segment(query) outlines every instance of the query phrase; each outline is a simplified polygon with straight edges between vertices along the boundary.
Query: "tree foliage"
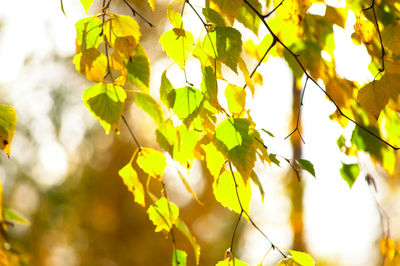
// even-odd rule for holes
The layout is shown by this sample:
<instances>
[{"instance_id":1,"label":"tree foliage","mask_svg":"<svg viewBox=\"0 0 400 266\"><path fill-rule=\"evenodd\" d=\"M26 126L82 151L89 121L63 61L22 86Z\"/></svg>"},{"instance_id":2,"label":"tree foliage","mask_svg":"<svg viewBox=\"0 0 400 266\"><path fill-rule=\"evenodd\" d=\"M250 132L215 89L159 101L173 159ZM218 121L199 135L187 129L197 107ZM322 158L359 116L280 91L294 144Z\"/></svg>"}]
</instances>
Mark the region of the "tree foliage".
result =
<instances>
[{"instance_id":1,"label":"tree foliage","mask_svg":"<svg viewBox=\"0 0 400 266\"><path fill-rule=\"evenodd\" d=\"M76 54L73 60L76 70L94 83L82 93L83 103L108 134L112 131L119 135L121 121L127 126L137 148L119 173L128 190L133 193L134 201L147 210L148 216L155 226L155 231L168 234L173 243L172 265L187 265L187 252L177 248L176 235L178 231L186 237L193 247L197 265L199 263L200 247L196 239L182 219L178 206L169 199L164 178L165 169L173 161L181 165L179 174L184 185L198 203L202 204L186 179L195 160L203 161L213 179L212 190L217 201L223 206L239 215L230 246L223 260L215 265L248 265L236 257L234 242L237 226L243 217L267 239L272 250L283 256L278 265L314 265L314 261L309 254L276 246L253 220L250 205L254 192L250 185L256 186L264 201L264 190L255 169L256 160L277 166L287 162L301 181L301 174L307 172L318 179L312 163L305 158L289 158L270 152L264 139L266 134L274 140L274 135L256 125L251 116L251 110L246 103L247 96L254 96L255 90L268 85L258 68L272 57L279 57L285 60L292 71L296 83L302 90L296 126L288 137L298 135L302 140L300 114L304 94L311 84L315 85L337 109L330 117L345 129L355 126L350 137L340 136L337 147L349 158L363 152L367 153L375 164L381 166L389 176L398 176L399 117L400 105L400 44L399 3L393 0L383 1L366 0L348 1L345 7L334 7L317 0L214 0L196 1L171 0L165 12L170 24L157 43L180 70L172 73L171 68L165 69L161 77L152 76L150 59L141 43L142 29L154 26L127 1L122 1L132 12L133 16L113 13L112 0L103 0L101 9L94 15L79 20L76 24ZM334 27L345 27L349 14L356 14L353 41L365 47L371 58L369 68L373 79L364 85L340 76L336 73ZM132 130L124 113L126 100L134 99L136 105L151 117L158 126L155 133L160 150L142 146ZM10 156L10 146L16 123L15 110L3 104L0 108L0 146ZM363 171L358 162L350 165L342 161L341 176L350 188ZM201 82L191 84L191 74L186 71L187 61L197 61ZM393 259L393 240L385 236L381 245L382 254L389 260ZM189 16L204 28L199 36L194 34L184 15ZM160 78L159 98L150 92L150 81ZM309 13L311 5L322 3L325 11L322 16ZM170 81L169 75L183 75L186 85L181 86ZM87 14L94 0L80 0ZM252 33L260 42L244 39ZM22 219L9 212L4 212L15 221ZM147 1L153 11L157 7L154 0ZM257 65L250 67L250 58L257 60ZM159 189L155 190L150 184L157 184ZM228 105L222 104L222 96ZM239 79L229 79L233 75Z\"/></svg>"}]
</instances>

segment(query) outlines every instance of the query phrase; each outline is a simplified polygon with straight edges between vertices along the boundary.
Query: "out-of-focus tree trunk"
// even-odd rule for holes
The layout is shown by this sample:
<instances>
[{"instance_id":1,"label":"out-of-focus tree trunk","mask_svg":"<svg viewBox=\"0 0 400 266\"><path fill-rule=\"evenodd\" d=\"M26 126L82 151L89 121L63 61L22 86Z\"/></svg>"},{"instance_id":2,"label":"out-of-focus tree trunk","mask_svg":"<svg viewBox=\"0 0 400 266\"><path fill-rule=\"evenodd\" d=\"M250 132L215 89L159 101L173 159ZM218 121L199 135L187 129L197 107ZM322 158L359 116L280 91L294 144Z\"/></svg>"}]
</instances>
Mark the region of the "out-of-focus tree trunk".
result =
<instances>
[{"instance_id":1,"label":"out-of-focus tree trunk","mask_svg":"<svg viewBox=\"0 0 400 266\"><path fill-rule=\"evenodd\" d=\"M294 250L305 251L306 247L304 237L303 204L304 185L303 181L299 181L295 172L290 167L288 177L289 179L287 188L291 203L290 223L292 228L293 234L293 240L292 247ZM296 127L297 119L301 97L301 89L296 82L294 78L292 90L293 97L292 110L291 129L294 129ZM293 133L290 137L291 143L293 147L293 158L301 158L302 148L302 141L300 137L299 133L301 133L301 122L299 121L299 132L296 132ZM301 118L301 112L299 118Z\"/></svg>"}]
</instances>

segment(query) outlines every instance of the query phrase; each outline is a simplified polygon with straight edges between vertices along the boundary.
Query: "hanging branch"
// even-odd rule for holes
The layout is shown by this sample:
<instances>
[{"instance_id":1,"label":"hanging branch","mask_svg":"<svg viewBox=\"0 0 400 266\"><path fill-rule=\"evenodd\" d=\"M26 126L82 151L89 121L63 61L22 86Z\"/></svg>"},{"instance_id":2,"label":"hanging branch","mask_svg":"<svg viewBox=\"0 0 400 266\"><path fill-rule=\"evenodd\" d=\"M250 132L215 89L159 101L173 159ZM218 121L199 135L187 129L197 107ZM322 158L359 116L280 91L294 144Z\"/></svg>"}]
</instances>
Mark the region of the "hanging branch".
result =
<instances>
[{"instance_id":1,"label":"hanging branch","mask_svg":"<svg viewBox=\"0 0 400 266\"><path fill-rule=\"evenodd\" d=\"M353 123L357 126L376 138L377 139L394 150L399 150L400 148L393 145L376 134L370 130L366 127L356 121L345 114L344 113L329 93L323 89L311 75L307 71L302 63L299 59L297 54L296 54L280 40L274 32L270 27L266 21L263 15L247 0L243 0L245 4L249 6L257 15L262 21L264 25L270 33L275 41L281 45L295 60L306 76L309 79L323 92L334 105L341 116L342 116Z\"/></svg>"},{"instance_id":2,"label":"hanging branch","mask_svg":"<svg viewBox=\"0 0 400 266\"><path fill-rule=\"evenodd\" d=\"M285 137L285 141L288 138L297 131L301 140L302 140L303 144L305 144L305 142L301 134L299 127L299 123L301 110L301 106L303 105L303 100L309 77L307 77L303 89L299 106L299 109L297 115L296 124L295 128L289 135Z\"/></svg>"},{"instance_id":3,"label":"hanging branch","mask_svg":"<svg viewBox=\"0 0 400 266\"><path fill-rule=\"evenodd\" d=\"M233 247L233 242L235 234L237 230L238 225L240 221L240 219L243 214L243 213L247 216L249 221L256 230L260 232L263 236L269 243L270 244L272 249L277 250L284 258L288 257L282 252L280 248L275 245L268 237L255 223L250 216L243 207L239 195L238 191L238 187L232 166L232 164L229 160L229 167L235 186L236 195L241 211L240 215L235 227L231 243L231 249L233 260L234 262L234 255L233 257L234 252Z\"/></svg>"},{"instance_id":4,"label":"hanging branch","mask_svg":"<svg viewBox=\"0 0 400 266\"><path fill-rule=\"evenodd\" d=\"M371 9L372 9L373 13L374 22L378 33L381 47L381 67L377 70L379 70L379 73L378 74L385 71L385 66L384 61L385 51L382 38L381 33L377 19L376 13L375 10L375 0L372 0L372 2L370 6L361 10L364 12L365 12Z\"/></svg>"},{"instance_id":5,"label":"hanging branch","mask_svg":"<svg viewBox=\"0 0 400 266\"><path fill-rule=\"evenodd\" d=\"M127 0L123 0L123 1L128 7L131 11L133 15L134 16L138 15L141 19L151 27L154 27L154 25L148 20L138 12L129 4Z\"/></svg>"}]
</instances>

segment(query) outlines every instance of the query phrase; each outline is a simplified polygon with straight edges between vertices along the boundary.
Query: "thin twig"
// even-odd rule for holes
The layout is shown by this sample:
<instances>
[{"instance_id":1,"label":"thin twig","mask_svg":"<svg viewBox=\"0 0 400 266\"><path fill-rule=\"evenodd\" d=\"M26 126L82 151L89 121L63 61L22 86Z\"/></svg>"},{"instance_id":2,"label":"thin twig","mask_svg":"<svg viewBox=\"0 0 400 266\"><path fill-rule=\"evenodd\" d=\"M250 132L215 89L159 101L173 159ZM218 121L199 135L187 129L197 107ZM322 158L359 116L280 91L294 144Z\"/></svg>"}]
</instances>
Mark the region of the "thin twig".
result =
<instances>
[{"instance_id":1,"label":"thin twig","mask_svg":"<svg viewBox=\"0 0 400 266\"><path fill-rule=\"evenodd\" d=\"M385 71L385 66L384 61L385 51L382 38L381 33L377 19L375 8L375 0L372 0L371 5L368 7L361 10L364 12L365 12L371 9L372 9L373 13L374 20L379 37L381 48L381 68L378 69L380 73Z\"/></svg>"},{"instance_id":2,"label":"thin twig","mask_svg":"<svg viewBox=\"0 0 400 266\"><path fill-rule=\"evenodd\" d=\"M304 73L328 98L334 105L340 114L342 116L353 123L357 126L376 138L377 139L394 150L399 150L400 148L395 146L391 144L387 141L383 139L373 132L366 127L356 121L345 114L343 112L335 101L329 93L327 93L307 71L304 66L299 59L297 54L296 54L280 40L270 27L263 17L263 15L259 12L257 10L248 0L243 0L245 4L249 6L257 15L262 21L265 26L272 36L283 48L290 53L290 54L295 60Z\"/></svg>"},{"instance_id":3,"label":"thin twig","mask_svg":"<svg viewBox=\"0 0 400 266\"><path fill-rule=\"evenodd\" d=\"M263 17L263 19L267 18L272 14L283 4L284 0L282 0L274 9L265 15L261 16Z\"/></svg>"},{"instance_id":4,"label":"thin twig","mask_svg":"<svg viewBox=\"0 0 400 266\"><path fill-rule=\"evenodd\" d=\"M143 148L142 147L139 142L128 123L124 115L121 115L122 118L125 124L128 129L128 130L134 141L139 150Z\"/></svg>"},{"instance_id":5,"label":"thin twig","mask_svg":"<svg viewBox=\"0 0 400 266\"><path fill-rule=\"evenodd\" d=\"M154 25L148 20L133 8L127 1L128 0L123 0L123 1L128 7L131 11L133 15L134 16L138 15L141 19L147 23L150 27L154 27Z\"/></svg>"},{"instance_id":6,"label":"thin twig","mask_svg":"<svg viewBox=\"0 0 400 266\"><path fill-rule=\"evenodd\" d=\"M288 138L297 131L301 140L302 140L303 144L305 144L305 142L301 134L299 127L300 115L301 111L301 107L303 104L303 100L309 77L307 76L303 89L300 101L299 108L297 116L296 124L295 128L289 135L285 137L285 141Z\"/></svg>"},{"instance_id":7,"label":"thin twig","mask_svg":"<svg viewBox=\"0 0 400 266\"><path fill-rule=\"evenodd\" d=\"M271 247L275 250L276 249L284 258L288 257L280 250L280 248L275 245L268 237L255 223L245 209L244 209L240 199L238 191L238 187L235 176L233 171L232 164L229 160L229 166L235 186L235 189L238 202L241 209L241 215L244 213L248 218L249 221L255 229L261 233L264 237L270 243Z\"/></svg>"}]
</instances>

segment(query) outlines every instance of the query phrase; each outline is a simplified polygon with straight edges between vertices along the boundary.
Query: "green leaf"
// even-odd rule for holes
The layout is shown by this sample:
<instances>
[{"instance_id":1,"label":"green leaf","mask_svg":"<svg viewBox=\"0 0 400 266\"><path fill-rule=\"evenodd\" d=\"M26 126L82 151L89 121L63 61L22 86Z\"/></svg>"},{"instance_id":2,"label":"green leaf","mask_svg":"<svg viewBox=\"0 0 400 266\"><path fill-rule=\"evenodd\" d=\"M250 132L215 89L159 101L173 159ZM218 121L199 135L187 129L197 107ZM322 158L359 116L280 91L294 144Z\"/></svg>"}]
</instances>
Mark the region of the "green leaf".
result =
<instances>
[{"instance_id":1,"label":"green leaf","mask_svg":"<svg viewBox=\"0 0 400 266\"><path fill-rule=\"evenodd\" d=\"M166 119L156 130L156 135L157 141L161 148L168 152L172 157L173 155L173 151L174 145L177 141L177 131L173 124L172 120L170 119Z\"/></svg>"},{"instance_id":2,"label":"green leaf","mask_svg":"<svg viewBox=\"0 0 400 266\"><path fill-rule=\"evenodd\" d=\"M161 107L154 98L149 95L148 93L142 92L136 92L135 95L135 101L138 107L145 111L149 116L153 118L153 119L157 124L161 124L164 121L163 114Z\"/></svg>"},{"instance_id":3,"label":"green leaf","mask_svg":"<svg viewBox=\"0 0 400 266\"><path fill-rule=\"evenodd\" d=\"M85 10L86 14L88 13L89 9L93 2L93 0L80 0L81 3Z\"/></svg>"},{"instance_id":4,"label":"green leaf","mask_svg":"<svg viewBox=\"0 0 400 266\"><path fill-rule=\"evenodd\" d=\"M276 158L276 154L272 153L270 153L269 156L271 162L280 167L280 161Z\"/></svg>"},{"instance_id":5,"label":"green leaf","mask_svg":"<svg viewBox=\"0 0 400 266\"><path fill-rule=\"evenodd\" d=\"M247 180L253 170L254 164L256 160L256 150L255 139L256 133L253 126L249 120L237 118L230 118L223 121L217 126L214 137L217 148L229 159L240 173L243 178Z\"/></svg>"},{"instance_id":6,"label":"green leaf","mask_svg":"<svg viewBox=\"0 0 400 266\"><path fill-rule=\"evenodd\" d=\"M204 8L203 7L202 12L208 23L212 23L220 27L225 27L226 25L225 21L224 20L220 14L216 11L210 8Z\"/></svg>"},{"instance_id":7,"label":"green leaf","mask_svg":"<svg viewBox=\"0 0 400 266\"><path fill-rule=\"evenodd\" d=\"M196 260L196 265L200 264L199 263L200 253L201 252L200 245L198 244L196 239L192 234L187 226L182 220L178 218L176 222L176 226L188 240L191 244L194 250L194 252Z\"/></svg>"},{"instance_id":8,"label":"green leaf","mask_svg":"<svg viewBox=\"0 0 400 266\"><path fill-rule=\"evenodd\" d=\"M223 261L219 261L215 266L247 266L249 265L245 263L236 258L234 258L234 263L231 258L228 258Z\"/></svg>"},{"instance_id":9,"label":"green leaf","mask_svg":"<svg viewBox=\"0 0 400 266\"><path fill-rule=\"evenodd\" d=\"M206 67L202 69L203 79L202 77L201 87L201 91L202 91L209 102L213 107L217 108L218 104L218 97L217 99L218 94L218 90L216 77L213 68L209 66L206 66Z\"/></svg>"},{"instance_id":10,"label":"green leaf","mask_svg":"<svg viewBox=\"0 0 400 266\"><path fill-rule=\"evenodd\" d=\"M133 85L142 90L148 92L150 83L150 62L148 57L143 47L139 44L136 48L136 54L131 57L131 59L126 66L128 72L127 76L127 80Z\"/></svg>"},{"instance_id":11,"label":"green leaf","mask_svg":"<svg viewBox=\"0 0 400 266\"><path fill-rule=\"evenodd\" d=\"M151 148L142 148L139 152L136 161L138 165L144 172L157 179L161 181L166 165L166 160L165 155L161 152L157 150L155 150Z\"/></svg>"},{"instance_id":12,"label":"green leaf","mask_svg":"<svg viewBox=\"0 0 400 266\"><path fill-rule=\"evenodd\" d=\"M16 116L16 112L14 108L10 106L4 105L0 105L0 149L3 150L10 158L10 149L12 138L13 138L16 127L17 120Z\"/></svg>"},{"instance_id":13,"label":"green leaf","mask_svg":"<svg viewBox=\"0 0 400 266\"><path fill-rule=\"evenodd\" d=\"M231 171L225 171L213 182L213 189L214 195L217 201L223 206L239 214L241 213L241 208L237 197L234 179ZM237 172L233 172L236 181L238 194L239 194L240 201L244 210L249 213L250 202L251 198L251 187L249 182L245 184L241 175Z\"/></svg>"},{"instance_id":14,"label":"green leaf","mask_svg":"<svg viewBox=\"0 0 400 266\"><path fill-rule=\"evenodd\" d=\"M186 252L181 250L175 249L173 253L172 262L172 266L186 266L187 255Z\"/></svg>"},{"instance_id":15,"label":"green leaf","mask_svg":"<svg viewBox=\"0 0 400 266\"><path fill-rule=\"evenodd\" d=\"M230 84L229 83L225 89L225 96L227 100L228 104L228 108L230 112L234 115L240 116L244 110L246 102L246 92L243 88Z\"/></svg>"},{"instance_id":16,"label":"green leaf","mask_svg":"<svg viewBox=\"0 0 400 266\"><path fill-rule=\"evenodd\" d=\"M112 14L108 20L104 24L104 32L109 44L112 46L114 46L117 37L121 37L132 36L135 40L138 44L141 34L139 25L133 17L129 16Z\"/></svg>"},{"instance_id":17,"label":"green leaf","mask_svg":"<svg viewBox=\"0 0 400 266\"><path fill-rule=\"evenodd\" d=\"M305 266L314 266L315 264L315 263L311 256L308 254L304 252L301 252L292 250L288 250L288 251L292 257L292 259L300 265Z\"/></svg>"},{"instance_id":18,"label":"green leaf","mask_svg":"<svg viewBox=\"0 0 400 266\"><path fill-rule=\"evenodd\" d=\"M181 28L174 28L174 29L163 33L159 41L162 46L162 48L167 54L171 59L175 61L175 63L183 69L185 65L187 60L190 56L193 49L194 42L193 39L193 35L189 32Z\"/></svg>"},{"instance_id":19,"label":"green leaf","mask_svg":"<svg viewBox=\"0 0 400 266\"><path fill-rule=\"evenodd\" d=\"M296 159L296 161L300 166L302 169L308 172L315 177L315 172L313 164L309 161L304 159Z\"/></svg>"},{"instance_id":20,"label":"green leaf","mask_svg":"<svg viewBox=\"0 0 400 266\"><path fill-rule=\"evenodd\" d=\"M172 84L166 75L167 70L165 70L162 74L161 81L160 90L159 88L160 94L160 98L166 107L171 108L173 107L173 102L171 106L171 102L168 99L168 94L169 96L170 92L174 90L174 88Z\"/></svg>"},{"instance_id":21,"label":"green leaf","mask_svg":"<svg viewBox=\"0 0 400 266\"><path fill-rule=\"evenodd\" d=\"M346 164L342 163L342 168L340 169L340 173L342 177L348 184L350 188L352 187L358 176L360 172L360 168L359 168L358 164Z\"/></svg>"},{"instance_id":22,"label":"green leaf","mask_svg":"<svg viewBox=\"0 0 400 266\"><path fill-rule=\"evenodd\" d=\"M210 56L217 59L221 59L223 63L233 70L237 74L237 67L242 49L241 33L237 30L233 28L229 27L217 27L209 33L209 38L205 36L203 47L206 53ZM214 52L214 48L216 53L216 58Z\"/></svg>"},{"instance_id":23,"label":"green leaf","mask_svg":"<svg viewBox=\"0 0 400 266\"><path fill-rule=\"evenodd\" d=\"M89 110L95 118L99 120L106 132L108 135L110 130L112 128L119 134L119 126L125 100L127 96L124 90L120 87L112 84L107 84L99 83L90 87L85 90L82 97L85 105Z\"/></svg>"},{"instance_id":24,"label":"green leaf","mask_svg":"<svg viewBox=\"0 0 400 266\"><path fill-rule=\"evenodd\" d=\"M247 28L254 32L255 35L258 35L258 31L261 21L257 14L246 4L245 4L243 5L242 5L236 18L236 19L241 23ZM262 14L262 6L258 0L249 0L250 4L258 11Z\"/></svg>"},{"instance_id":25,"label":"green leaf","mask_svg":"<svg viewBox=\"0 0 400 266\"><path fill-rule=\"evenodd\" d=\"M32 224L26 219L22 217L14 211L10 209L6 208L4 208L4 219L13 222L15 222L27 225L28 225Z\"/></svg>"},{"instance_id":26,"label":"green leaf","mask_svg":"<svg viewBox=\"0 0 400 266\"><path fill-rule=\"evenodd\" d=\"M176 223L178 219L179 215L179 208L173 203L169 201L164 197L161 197L158 201L150 206L147 211L149 218L153 223L156 227L154 232L159 232L163 230L169 232L172 227L172 225Z\"/></svg>"},{"instance_id":27,"label":"green leaf","mask_svg":"<svg viewBox=\"0 0 400 266\"><path fill-rule=\"evenodd\" d=\"M102 27L103 23L96 15L91 17L85 18L80 20L75 24L76 32L76 52L78 53L87 49L92 48L97 48L103 40L103 37L99 35L102 33Z\"/></svg>"},{"instance_id":28,"label":"green leaf","mask_svg":"<svg viewBox=\"0 0 400 266\"><path fill-rule=\"evenodd\" d=\"M122 179L124 183L128 188L129 191L133 194L135 202L144 207L145 207L145 198L144 189L142 184L138 177L137 173L132 166L132 159L130 162L121 169L120 168L119 174Z\"/></svg>"},{"instance_id":29,"label":"green leaf","mask_svg":"<svg viewBox=\"0 0 400 266\"><path fill-rule=\"evenodd\" d=\"M264 200L265 192L263 188L260 180L257 174L253 171L250 176L251 179L258 188L260 192L262 200L263 202Z\"/></svg>"},{"instance_id":30,"label":"green leaf","mask_svg":"<svg viewBox=\"0 0 400 266\"><path fill-rule=\"evenodd\" d=\"M373 156L380 161L382 161L382 149L384 146L382 142L381 144L381 141L364 130L356 126L354 129L350 140L352 144L360 150L363 151L370 153ZM377 128L372 126L367 126L365 127L378 136L380 136L380 134Z\"/></svg>"},{"instance_id":31,"label":"green leaf","mask_svg":"<svg viewBox=\"0 0 400 266\"><path fill-rule=\"evenodd\" d=\"M168 97L170 101L170 106L173 106L173 111L178 117L186 126L190 125L194 118L198 113L199 109L202 104L204 97L200 90L187 86L185 87L176 89L170 92L170 94Z\"/></svg>"}]
</instances>

